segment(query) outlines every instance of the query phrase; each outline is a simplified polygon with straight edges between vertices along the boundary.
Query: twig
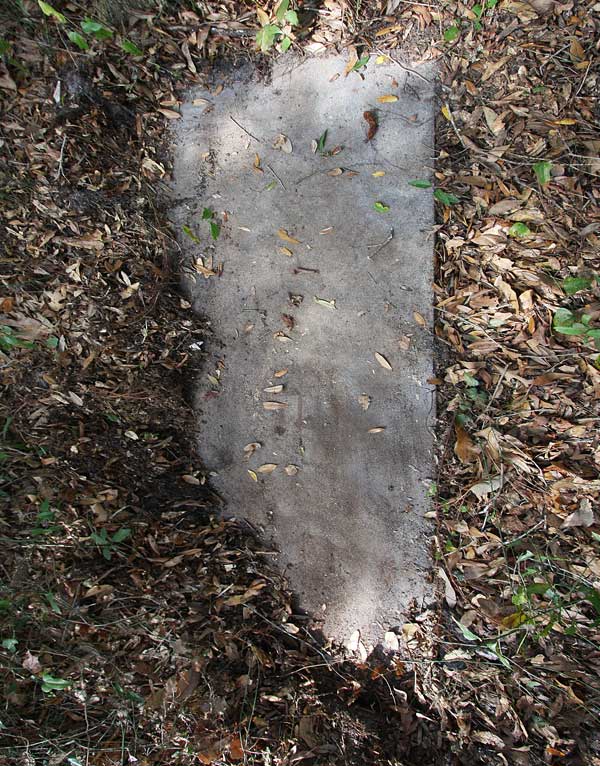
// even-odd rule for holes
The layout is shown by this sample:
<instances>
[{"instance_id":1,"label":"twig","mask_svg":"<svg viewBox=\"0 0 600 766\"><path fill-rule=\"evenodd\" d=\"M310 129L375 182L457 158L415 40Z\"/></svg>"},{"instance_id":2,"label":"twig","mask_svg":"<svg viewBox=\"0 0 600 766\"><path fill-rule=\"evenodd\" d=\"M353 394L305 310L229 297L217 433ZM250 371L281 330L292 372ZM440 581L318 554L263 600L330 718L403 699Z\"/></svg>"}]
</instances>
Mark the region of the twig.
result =
<instances>
[{"instance_id":1,"label":"twig","mask_svg":"<svg viewBox=\"0 0 600 766\"><path fill-rule=\"evenodd\" d=\"M62 174L65 179L66 177L63 170L63 163L65 146L67 137L66 133L64 134L60 153L58 169L55 178L58 180Z\"/></svg>"},{"instance_id":2,"label":"twig","mask_svg":"<svg viewBox=\"0 0 600 766\"><path fill-rule=\"evenodd\" d=\"M385 53L379 49L376 49L378 54L387 56L390 60L404 70L414 75L423 81L429 84L432 84L432 81L413 68L407 66L392 56L388 53Z\"/></svg>"},{"instance_id":3,"label":"twig","mask_svg":"<svg viewBox=\"0 0 600 766\"><path fill-rule=\"evenodd\" d=\"M367 245L367 249L377 248L374 250L376 251L366 257L370 259L374 258L381 250L393 240L394 234L394 229L390 227L390 232L387 238L382 242L377 244L371 245Z\"/></svg>"},{"instance_id":4,"label":"twig","mask_svg":"<svg viewBox=\"0 0 600 766\"><path fill-rule=\"evenodd\" d=\"M283 182L276 172L273 169L270 165L265 165L268 169L275 177L279 182L284 190L286 190L286 188Z\"/></svg>"},{"instance_id":5,"label":"twig","mask_svg":"<svg viewBox=\"0 0 600 766\"><path fill-rule=\"evenodd\" d=\"M256 142L261 143L261 140L259 139L251 133L242 125L231 115L229 115L230 119L244 132L250 137L256 141Z\"/></svg>"}]
</instances>

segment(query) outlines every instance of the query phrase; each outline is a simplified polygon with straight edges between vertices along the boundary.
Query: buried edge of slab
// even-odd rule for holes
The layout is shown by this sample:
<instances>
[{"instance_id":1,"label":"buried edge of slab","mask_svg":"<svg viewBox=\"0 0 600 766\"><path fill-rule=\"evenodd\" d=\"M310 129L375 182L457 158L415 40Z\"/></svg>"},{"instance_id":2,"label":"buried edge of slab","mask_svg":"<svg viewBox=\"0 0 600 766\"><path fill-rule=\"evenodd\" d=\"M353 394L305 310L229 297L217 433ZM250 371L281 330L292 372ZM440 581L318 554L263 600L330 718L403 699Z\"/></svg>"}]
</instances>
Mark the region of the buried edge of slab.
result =
<instances>
[{"instance_id":1,"label":"buried edge of slab","mask_svg":"<svg viewBox=\"0 0 600 766\"><path fill-rule=\"evenodd\" d=\"M344 75L346 63L340 56L295 60L284 56L275 65L270 82L233 82L216 92L201 89L189 94L176 127L172 218L188 261L186 283L196 310L210 320L212 333L196 394L200 456L212 474L211 482L227 503L226 515L248 518L278 550L277 560L304 610L312 614L325 636L342 643L358 630L366 644L378 643L388 628L400 625L411 601L421 605L428 594L430 528L425 518L433 463L432 317L433 207L431 189L416 188L407 182L430 177L433 160L433 67L420 67L418 76L391 62ZM379 129L369 142L364 112L375 113ZM221 230L211 240L207 208L213 211ZM315 142L328 133L315 153Z\"/></svg>"}]
</instances>

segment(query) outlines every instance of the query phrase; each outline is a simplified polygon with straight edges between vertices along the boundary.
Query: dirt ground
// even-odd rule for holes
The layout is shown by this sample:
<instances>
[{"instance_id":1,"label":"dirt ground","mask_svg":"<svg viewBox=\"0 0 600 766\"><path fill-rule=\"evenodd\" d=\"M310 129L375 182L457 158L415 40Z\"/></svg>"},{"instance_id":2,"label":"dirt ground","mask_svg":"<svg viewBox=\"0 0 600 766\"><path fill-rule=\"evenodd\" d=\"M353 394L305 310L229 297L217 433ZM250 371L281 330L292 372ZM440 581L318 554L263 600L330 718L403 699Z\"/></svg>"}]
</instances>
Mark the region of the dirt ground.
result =
<instances>
[{"instance_id":1,"label":"dirt ground","mask_svg":"<svg viewBox=\"0 0 600 766\"><path fill-rule=\"evenodd\" d=\"M76 3L2 5L0 153L2 236L0 311L0 486L2 550L0 596L0 757L5 764L244 763L269 764L598 764L600 572L598 516L599 268L598 8L593 2L489 1L484 5L391 2L299 4L294 22L279 23L275 7L236 2L204 3L132 11L121 27L88 20ZM187 88L211 79L213 61L250 62L267 72L270 54L254 52L255 35L269 25L284 29L297 53L342 48L356 62L409 50L412 59L435 59L441 69L435 155L437 336L441 350L436 379L440 417L434 578L439 606L410 618L390 641L396 652L348 658L316 641L250 529L218 519L218 503L190 439L189 385L211 335L179 290L180 254L162 202L171 169L165 138Z\"/></svg>"}]
</instances>

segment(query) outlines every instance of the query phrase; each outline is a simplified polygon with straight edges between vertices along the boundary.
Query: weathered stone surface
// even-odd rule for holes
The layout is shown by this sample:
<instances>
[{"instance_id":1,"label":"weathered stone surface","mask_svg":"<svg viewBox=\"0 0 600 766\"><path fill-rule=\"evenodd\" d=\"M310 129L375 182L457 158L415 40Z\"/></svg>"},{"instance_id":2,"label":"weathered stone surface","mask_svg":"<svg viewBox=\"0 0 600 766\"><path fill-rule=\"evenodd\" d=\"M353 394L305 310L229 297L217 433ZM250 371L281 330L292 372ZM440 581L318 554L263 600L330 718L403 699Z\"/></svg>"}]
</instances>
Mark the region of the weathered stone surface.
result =
<instances>
[{"instance_id":1,"label":"weathered stone surface","mask_svg":"<svg viewBox=\"0 0 600 766\"><path fill-rule=\"evenodd\" d=\"M208 346L209 360L197 389L199 454L215 473L213 484L227 502L227 514L248 517L280 551L279 560L299 598L300 605L321 619L325 634L342 641L358 628L367 640L379 640L385 628L402 623L402 612L413 598L420 599L427 593L429 531L424 516L432 470L433 393L427 381L432 376L432 193L409 185L408 180L429 178L433 161L433 70L420 68L421 78L393 63L377 66L373 58L365 71L344 76L345 61L340 58L313 58L300 63L284 56L268 85L258 82L234 84L216 95L206 91L191 93L179 122L175 161L173 218L179 231L188 225L200 239L200 245L182 234L181 242L192 263L201 255L207 268L222 266L222 275L205 277L197 272L191 287L195 309L210 318L215 337ZM222 225L219 238L211 242L208 222L199 220L205 206L214 209ZM373 141L366 141L365 111L375 111L379 126ZM324 156L310 147L328 129ZM255 441L262 445L249 458L243 447ZM397 102L379 103L378 97L397 94ZM278 466L271 472L259 472L265 463ZM280 402L281 409L265 409L267 402ZM282 239L277 230L283 230L298 243Z\"/></svg>"}]
</instances>

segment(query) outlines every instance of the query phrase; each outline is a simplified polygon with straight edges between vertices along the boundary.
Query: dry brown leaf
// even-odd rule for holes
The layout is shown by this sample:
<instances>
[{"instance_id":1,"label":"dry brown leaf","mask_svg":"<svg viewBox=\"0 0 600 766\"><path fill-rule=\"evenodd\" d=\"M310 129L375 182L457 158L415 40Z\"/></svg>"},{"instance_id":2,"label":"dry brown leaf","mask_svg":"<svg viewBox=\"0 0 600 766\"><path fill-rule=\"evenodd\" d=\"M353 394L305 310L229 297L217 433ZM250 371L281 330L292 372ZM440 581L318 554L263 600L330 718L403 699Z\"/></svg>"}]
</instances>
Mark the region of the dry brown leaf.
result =
<instances>
[{"instance_id":1,"label":"dry brown leaf","mask_svg":"<svg viewBox=\"0 0 600 766\"><path fill-rule=\"evenodd\" d=\"M290 140L286 135L279 133L272 145L274 149L278 149L287 154L291 154L293 150L292 144Z\"/></svg>"},{"instance_id":2,"label":"dry brown leaf","mask_svg":"<svg viewBox=\"0 0 600 766\"><path fill-rule=\"evenodd\" d=\"M362 394L358 397L358 401L363 410L367 411L369 407L371 402L371 397L366 394Z\"/></svg>"},{"instance_id":3,"label":"dry brown leaf","mask_svg":"<svg viewBox=\"0 0 600 766\"><path fill-rule=\"evenodd\" d=\"M257 468L257 473L265 474L269 474L276 470L277 466L277 464L269 463L265 463L267 464L263 464Z\"/></svg>"},{"instance_id":4,"label":"dry brown leaf","mask_svg":"<svg viewBox=\"0 0 600 766\"><path fill-rule=\"evenodd\" d=\"M379 433L385 431L385 427L381 426L376 426L378 427L373 427L368 429L368 433L374 434Z\"/></svg>"},{"instance_id":5,"label":"dry brown leaf","mask_svg":"<svg viewBox=\"0 0 600 766\"><path fill-rule=\"evenodd\" d=\"M274 401L263 402L263 408L268 411L276 411L284 409L288 406L287 403L278 402Z\"/></svg>"},{"instance_id":6,"label":"dry brown leaf","mask_svg":"<svg viewBox=\"0 0 600 766\"><path fill-rule=\"evenodd\" d=\"M284 469L285 473L289 476L293 476L297 475L299 471L299 467L293 464L287 464Z\"/></svg>"},{"instance_id":7,"label":"dry brown leaf","mask_svg":"<svg viewBox=\"0 0 600 766\"><path fill-rule=\"evenodd\" d=\"M473 441L462 425L455 421L455 426L456 440L454 450L457 456L462 463L470 463L475 461L478 451Z\"/></svg>"},{"instance_id":8,"label":"dry brown leaf","mask_svg":"<svg viewBox=\"0 0 600 766\"><path fill-rule=\"evenodd\" d=\"M288 368L284 368L279 370L277 370L274 374L274 378L278 378L282 377L286 375L288 371Z\"/></svg>"}]
</instances>

